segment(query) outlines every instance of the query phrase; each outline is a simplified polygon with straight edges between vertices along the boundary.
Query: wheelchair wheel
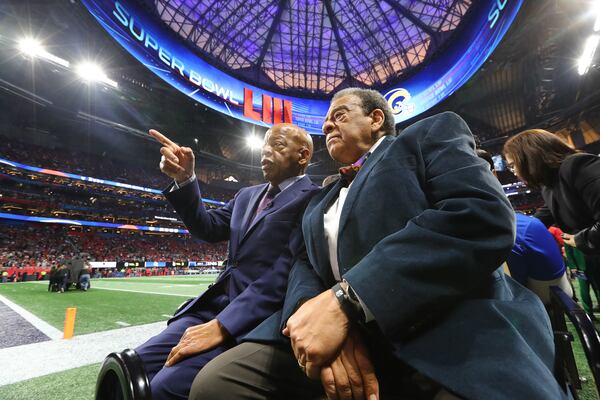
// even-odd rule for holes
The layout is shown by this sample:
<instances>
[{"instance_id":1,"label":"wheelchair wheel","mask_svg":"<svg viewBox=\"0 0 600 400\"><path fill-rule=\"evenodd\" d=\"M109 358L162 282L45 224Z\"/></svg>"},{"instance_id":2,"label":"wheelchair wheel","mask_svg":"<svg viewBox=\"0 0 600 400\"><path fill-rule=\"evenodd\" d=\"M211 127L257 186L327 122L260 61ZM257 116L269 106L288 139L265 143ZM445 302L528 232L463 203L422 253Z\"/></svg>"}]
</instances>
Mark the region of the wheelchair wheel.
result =
<instances>
[{"instance_id":1,"label":"wheelchair wheel","mask_svg":"<svg viewBox=\"0 0 600 400\"><path fill-rule=\"evenodd\" d=\"M149 382L143 367L143 363L135 351L128 349L118 353L112 353L107 356L102 365L98 378L96 386L96 400L152 400Z\"/></svg>"}]
</instances>

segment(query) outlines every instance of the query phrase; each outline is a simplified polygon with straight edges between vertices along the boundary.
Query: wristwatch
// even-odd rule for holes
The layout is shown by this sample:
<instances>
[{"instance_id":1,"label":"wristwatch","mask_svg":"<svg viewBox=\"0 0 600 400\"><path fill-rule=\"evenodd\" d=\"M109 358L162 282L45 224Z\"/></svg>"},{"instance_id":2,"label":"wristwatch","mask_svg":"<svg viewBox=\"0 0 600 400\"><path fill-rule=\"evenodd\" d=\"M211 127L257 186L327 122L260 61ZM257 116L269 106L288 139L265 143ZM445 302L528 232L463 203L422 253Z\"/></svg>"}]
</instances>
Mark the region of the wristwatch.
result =
<instances>
[{"instance_id":1,"label":"wristwatch","mask_svg":"<svg viewBox=\"0 0 600 400\"><path fill-rule=\"evenodd\" d=\"M365 325L365 314L356 294L349 284L344 280L331 288L342 309L349 319L350 321Z\"/></svg>"}]
</instances>

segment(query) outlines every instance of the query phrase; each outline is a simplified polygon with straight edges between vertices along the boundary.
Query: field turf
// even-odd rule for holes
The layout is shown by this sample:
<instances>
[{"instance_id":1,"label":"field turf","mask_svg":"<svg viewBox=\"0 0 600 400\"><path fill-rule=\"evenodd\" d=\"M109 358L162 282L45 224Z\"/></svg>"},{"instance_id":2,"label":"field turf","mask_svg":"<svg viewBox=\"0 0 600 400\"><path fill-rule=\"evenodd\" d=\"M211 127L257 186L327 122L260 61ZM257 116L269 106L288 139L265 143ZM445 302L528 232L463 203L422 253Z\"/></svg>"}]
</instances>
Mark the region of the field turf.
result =
<instances>
[{"instance_id":1,"label":"field turf","mask_svg":"<svg viewBox=\"0 0 600 400\"><path fill-rule=\"evenodd\" d=\"M0 284L0 295L4 296L60 330L63 329L65 312L68 307L77 307L75 334L78 335L119 328L124 324L135 325L150 323L168 319L182 302L203 292L215 280L216 275L204 275L206 276L106 279L93 279L90 291L70 290L62 294L47 292L47 282L31 282L11 284Z\"/></svg>"},{"instance_id":2,"label":"field turf","mask_svg":"<svg viewBox=\"0 0 600 400\"><path fill-rule=\"evenodd\" d=\"M98 373L100 369L100 364L95 364L69 370L40 377L9 385L0 386L0 400L32 400L36 399L51 400L93 400L95 392L95 384Z\"/></svg>"},{"instance_id":3,"label":"field turf","mask_svg":"<svg viewBox=\"0 0 600 400\"><path fill-rule=\"evenodd\" d=\"M47 292L47 282L37 283L0 284L0 295L4 296L46 321L58 329L62 331L65 311L69 307L77 307L77 317L75 327L75 335L114 329L122 327L118 322L132 325L143 324L165 320L171 315L182 302L203 292L216 277L214 274L204 276L190 276L110 279L92 280L92 289L87 292L74 290L61 294ZM53 400L93 400L96 377L99 369L99 364L93 364L0 387L0 400L40 399ZM594 387L593 379L586 362L584 354L578 339L573 345L580 376L585 377L579 397L583 400L596 400L600 398ZM576 338L577 334L569 327Z\"/></svg>"}]
</instances>

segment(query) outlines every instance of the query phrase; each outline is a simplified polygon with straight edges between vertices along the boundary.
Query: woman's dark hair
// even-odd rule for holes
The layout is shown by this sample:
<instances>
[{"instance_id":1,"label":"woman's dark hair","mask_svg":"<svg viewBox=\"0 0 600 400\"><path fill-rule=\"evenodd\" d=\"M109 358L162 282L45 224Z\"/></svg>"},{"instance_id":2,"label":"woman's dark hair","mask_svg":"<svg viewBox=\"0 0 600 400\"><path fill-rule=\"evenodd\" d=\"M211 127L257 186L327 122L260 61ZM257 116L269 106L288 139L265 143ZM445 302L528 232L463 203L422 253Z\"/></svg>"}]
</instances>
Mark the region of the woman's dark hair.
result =
<instances>
[{"instance_id":1,"label":"woman's dark hair","mask_svg":"<svg viewBox=\"0 0 600 400\"><path fill-rule=\"evenodd\" d=\"M552 185L556 180L560 166L567 156L577 153L577 151L570 146L556 135L541 129L530 129L522 132L510 138L505 144L503 150L504 155L513 159L514 167L519 172L519 176L524 180L527 185L535 188Z\"/></svg>"}]
</instances>

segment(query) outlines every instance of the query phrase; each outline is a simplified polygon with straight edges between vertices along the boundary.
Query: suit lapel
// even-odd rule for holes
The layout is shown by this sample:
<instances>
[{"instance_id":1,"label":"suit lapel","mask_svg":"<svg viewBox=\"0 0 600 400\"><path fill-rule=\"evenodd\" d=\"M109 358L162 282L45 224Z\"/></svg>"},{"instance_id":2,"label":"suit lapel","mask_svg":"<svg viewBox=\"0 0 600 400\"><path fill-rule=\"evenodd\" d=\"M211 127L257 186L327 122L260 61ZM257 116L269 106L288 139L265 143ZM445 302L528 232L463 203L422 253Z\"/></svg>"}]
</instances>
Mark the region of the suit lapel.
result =
<instances>
[{"instance_id":1,"label":"suit lapel","mask_svg":"<svg viewBox=\"0 0 600 400\"><path fill-rule=\"evenodd\" d=\"M276 196L273 200L270 206L268 206L262 211L252 221L251 219L262 196L266 190L267 184L264 190L260 191L261 196L253 197L252 210L248 218L248 227L242 237L240 243L241 244L260 221L268 215L278 210L296 197L298 192L307 190L311 183L308 177L305 176L294 183Z\"/></svg>"},{"instance_id":2,"label":"suit lapel","mask_svg":"<svg viewBox=\"0 0 600 400\"><path fill-rule=\"evenodd\" d=\"M340 217L338 233L338 245L341 239L343 230L348 220L348 216L359 193L366 181L368 176L374 167L382 157L393 138L388 136L382 141L371 156L367 160L354 179L352 184L348 192ZM338 246L338 263L341 269L341 264L339 264L339 244Z\"/></svg>"},{"instance_id":3,"label":"suit lapel","mask_svg":"<svg viewBox=\"0 0 600 400\"><path fill-rule=\"evenodd\" d=\"M238 243L241 243L245 237L246 233L248 230L252 218L260 200L268 188L268 183L257 189L252 195L249 201L244 214L240 231Z\"/></svg>"}]
</instances>

